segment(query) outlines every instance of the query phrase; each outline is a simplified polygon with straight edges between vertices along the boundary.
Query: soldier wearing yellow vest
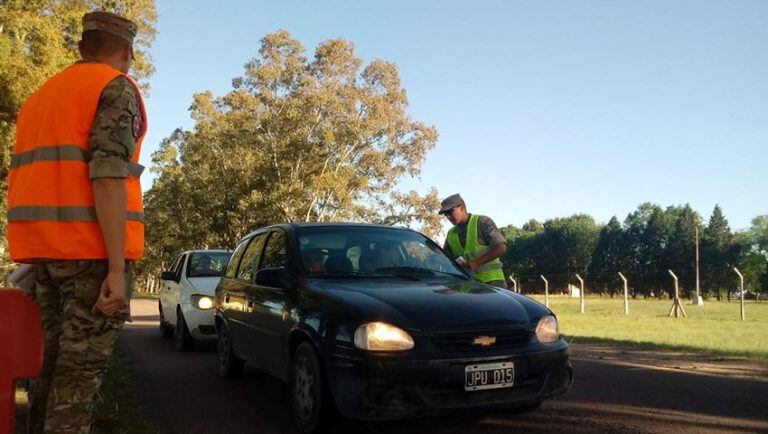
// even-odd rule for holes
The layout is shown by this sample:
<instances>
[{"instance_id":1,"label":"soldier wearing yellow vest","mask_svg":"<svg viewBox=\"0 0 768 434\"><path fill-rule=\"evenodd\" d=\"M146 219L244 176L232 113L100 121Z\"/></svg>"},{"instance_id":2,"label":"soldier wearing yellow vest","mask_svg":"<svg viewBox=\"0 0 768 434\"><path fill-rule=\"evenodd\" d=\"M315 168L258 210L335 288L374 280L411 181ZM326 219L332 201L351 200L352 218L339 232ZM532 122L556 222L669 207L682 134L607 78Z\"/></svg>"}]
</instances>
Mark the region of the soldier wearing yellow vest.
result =
<instances>
[{"instance_id":1,"label":"soldier wearing yellow vest","mask_svg":"<svg viewBox=\"0 0 768 434\"><path fill-rule=\"evenodd\" d=\"M15 262L32 264L36 277L28 295L40 305L45 347L43 368L40 376L32 382L29 393L30 408L28 432L86 433L90 431L92 401L99 387L120 328L130 316L129 305L132 262L141 258L144 247L143 205L139 178L142 168L138 163L141 144L146 130L146 117L143 102L136 84L127 76L133 57L133 42L137 29L136 24L119 16L104 12L93 12L83 16L83 34L78 46L82 59L51 78L28 98L18 114L16 140L10 166L8 200L8 239L11 257Z\"/></svg>"},{"instance_id":2,"label":"soldier wearing yellow vest","mask_svg":"<svg viewBox=\"0 0 768 434\"><path fill-rule=\"evenodd\" d=\"M449 231L444 247L455 259L461 258L460 263L466 268L472 271L475 279L488 284L501 287L507 288L500 258L506 251L506 240L492 220L485 216L468 213L465 203L459 194L454 194L443 200L439 214L446 216L450 222L454 225Z\"/></svg>"}]
</instances>

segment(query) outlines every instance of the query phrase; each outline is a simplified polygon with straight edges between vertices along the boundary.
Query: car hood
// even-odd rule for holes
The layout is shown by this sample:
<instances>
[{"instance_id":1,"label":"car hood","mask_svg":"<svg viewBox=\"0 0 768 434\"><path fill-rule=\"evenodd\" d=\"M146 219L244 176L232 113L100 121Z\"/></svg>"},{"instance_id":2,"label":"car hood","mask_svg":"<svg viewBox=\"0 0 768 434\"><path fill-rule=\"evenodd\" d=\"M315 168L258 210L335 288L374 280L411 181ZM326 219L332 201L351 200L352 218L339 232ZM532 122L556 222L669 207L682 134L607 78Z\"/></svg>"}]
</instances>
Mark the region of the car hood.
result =
<instances>
[{"instance_id":1,"label":"car hood","mask_svg":"<svg viewBox=\"0 0 768 434\"><path fill-rule=\"evenodd\" d=\"M212 297L215 293L215 289L219 282L221 278L219 277L191 277L187 278L192 288L193 293L198 294L211 295Z\"/></svg>"},{"instance_id":2,"label":"car hood","mask_svg":"<svg viewBox=\"0 0 768 434\"><path fill-rule=\"evenodd\" d=\"M378 320L391 322L399 326L415 328L426 331L433 329L481 328L487 326L514 326L529 325L535 319L548 312L546 308L534 301L505 289L497 288L474 281L455 279L414 280L394 278L377 279L311 279L310 284L359 312L367 320Z\"/></svg>"}]
</instances>

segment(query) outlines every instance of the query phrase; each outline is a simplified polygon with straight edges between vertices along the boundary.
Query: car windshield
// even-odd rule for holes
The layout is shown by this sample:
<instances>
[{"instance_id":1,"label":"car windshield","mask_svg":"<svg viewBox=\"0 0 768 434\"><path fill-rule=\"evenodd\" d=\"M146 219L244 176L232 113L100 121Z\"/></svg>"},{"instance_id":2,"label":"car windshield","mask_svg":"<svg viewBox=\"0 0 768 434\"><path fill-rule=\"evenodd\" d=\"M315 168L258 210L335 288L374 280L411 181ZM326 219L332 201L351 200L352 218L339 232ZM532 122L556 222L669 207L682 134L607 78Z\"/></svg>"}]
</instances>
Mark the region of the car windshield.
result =
<instances>
[{"instance_id":1,"label":"car windshield","mask_svg":"<svg viewBox=\"0 0 768 434\"><path fill-rule=\"evenodd\" d=\"M187 268L187 277L213 277L222 276L231 256L232 252L193 252L190 256Z\"/></svg>"},{"instance_id":2,"label":"car windshield","mask_svg":"<svg viewBox=\"0 0 768 434\"><path fill-rule=\"evenodd\" d=\"M428 238L416 232L392 228L338 226L336 227L303 227L297 233L300 250L305 272L310 275L346 276L439 275L450 275L461 278L466 278L465 274L450 260L437 244Z\"/></svg>"}]
</instances>

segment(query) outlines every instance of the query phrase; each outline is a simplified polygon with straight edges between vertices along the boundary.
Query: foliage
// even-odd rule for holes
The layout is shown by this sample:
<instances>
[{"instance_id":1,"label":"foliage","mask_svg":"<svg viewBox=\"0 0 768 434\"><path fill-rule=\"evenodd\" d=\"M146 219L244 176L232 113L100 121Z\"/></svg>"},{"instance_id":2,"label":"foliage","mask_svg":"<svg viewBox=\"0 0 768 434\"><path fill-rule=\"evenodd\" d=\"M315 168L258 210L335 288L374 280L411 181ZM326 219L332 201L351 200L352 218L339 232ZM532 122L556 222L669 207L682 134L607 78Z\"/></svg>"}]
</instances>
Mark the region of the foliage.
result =
<instances>
[{"instance_id":1,"label":"foliage","mask_svg":"<svg viewBox=\"0 0 768 434\"><path fill-rule=\"evenodd\" d=\"M540 242L540 249L538 257L538 262L543 274L549 278L551 283L559 286L575 280L574 275L578 273L583 277L591 261L597 242L598 228L593 218L584 214L580 214L569 217L552 219L545 222Z\"/></svg>"},{"instance_id":2,"label":"foliage","mask_svg":"<svg viewBox=\"0 0 768 434\"><path fill-rule=\"evenodd\" d=\"M610 219L607 225L602 228L599 234L596 248L591 262L589 268L588 276L593 286L593 290L596 289L600 292L607 292L613 295L618 285L618 277L617 273L623 270L622 264L623 242L623 235L621 224L615 216Z\"/></svg>"},{"instance_id":3,"label":"foliage","mask_svg":"<svg viewBox=\"0 0 768 434\"><path fill-rule=\"evenodd\" d=\"M622 225L615 216L604 226L598 229L591 217L584 215L548 220L542 225L534 220L519 228L510 225L501 229L507 240L507 252L502 259L505 272L519 279L525 292L539 292L543 285L539 275L544 275L550 282L550 289L554 292L565 288L568 283L576 283L574 274L579 273L585 278L588 293L607 293L613 296L623 287L617 272L622 272L628 279L632 296L649 296L674 295L674 283L667 270L671 270L679 277L680 297L691 297L695 289L695 233L698 225L701 242L701 290L705 296L713 293L720 297L724 291L729 294L736 289L738 280L732 268L737 265L745 276L745 288L751 292L768 292L768 216L755 217L751 230L733 234L718 205L706 227L701 226L701 218L688 204L663 208L653 203L643 203L626 217Z\"/></svg>"},{"instance_id":4,"label":"foliage","mask_svg":"<svg viewBox=\"0 0 768 434\"><path fill-rule=\"evenodd\" d=\"M407 116L408 101L395 64L377 59L366 65L355 55L353 43L338 38L319 44L312 59L308 59L301 44L284 30L264 36L257 56L245 64L244 75L233 79L231 92L216 98L210 91L196 94L190 110L195 123L192 131L178 131L165 140L153 157L153 169L158 179L145 196L149 247L147 265L155 273L177 253L186 248L231 247L251 229L278 222L327 221L349 220L420 227L425 234L435 236L440 228L438 193L432 188L424 197L414 192L397 192L397 182L406 176L418 176L427 151L436 145L437 130Z\"/></svg>"},{"instance_id":5,"label":"foliage","mask_svg":"<svg viewBox=\"0 0 768 434\"><path fill-rule=\"evenodd\" d=\"M734 237L720 207L716 205L703 234L701 250L702 261L709 265L704 271L702 278L707 282L707 287L717 294L717 298L721 299L723 289L730 296L731 291L736 288L733 267L737 265L738 253L738 247L734 243Z\"/></svg>"},{"instance_id":6,"label":"foliage","mask_svg":"<svg viewBox=\"0 0 768 434\"><path fill-rule=\"evenodd\" d=\"M46 80L79 58L77 46L82 29L81 17L89 11L102 10L119 13L135 21L140 28L135 43L135 59L132 66L132 76L138 80L145 92L149 89L147 81L154 71L149 50L155 38L157 17L154 0L41 0L37 1L3 0L0 4L0 183L0 206L5 209L7 171L14 141L16 116L25 99ZM0 219L0 249L3 253L2 269L7 272L8 265L5 231L6 223L4 213Z\"/></svg>"}]
</instances>

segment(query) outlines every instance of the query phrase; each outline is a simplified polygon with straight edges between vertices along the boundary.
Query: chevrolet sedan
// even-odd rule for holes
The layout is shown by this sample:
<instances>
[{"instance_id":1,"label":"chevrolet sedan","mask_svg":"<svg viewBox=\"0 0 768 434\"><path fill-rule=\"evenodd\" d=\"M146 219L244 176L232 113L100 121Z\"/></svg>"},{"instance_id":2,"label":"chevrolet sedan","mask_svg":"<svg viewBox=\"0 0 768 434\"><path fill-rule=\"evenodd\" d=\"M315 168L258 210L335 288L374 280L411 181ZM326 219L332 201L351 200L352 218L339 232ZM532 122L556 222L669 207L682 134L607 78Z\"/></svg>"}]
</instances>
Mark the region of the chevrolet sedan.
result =
<instances>
[{"instance_id":1,"label":"chevrolet sedan","mask_svg":"<svg viewBox=\"0 0 768 434\"><path fill-rule=\"evenodd\" d=\"M218 338L219 374L227 378L238 375L246 362L288 384L292 415L301 432L322 431L338 415L361 420L389 420L463 410L480 412L499 407L516 411L535 410L544 399L566 392L574 379L566 343L559 335L556 317L548 308L530 298L474 280L433 241L414 231L392 227L351 224L283 224L257 230L244 238L238 245L216 290L216 327Z\"/></svg>"}]
</instances>

